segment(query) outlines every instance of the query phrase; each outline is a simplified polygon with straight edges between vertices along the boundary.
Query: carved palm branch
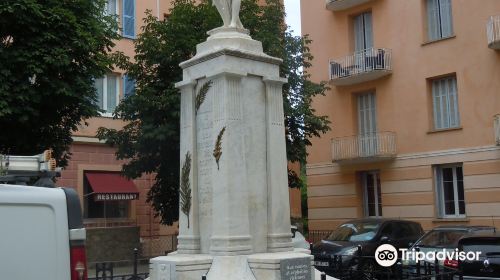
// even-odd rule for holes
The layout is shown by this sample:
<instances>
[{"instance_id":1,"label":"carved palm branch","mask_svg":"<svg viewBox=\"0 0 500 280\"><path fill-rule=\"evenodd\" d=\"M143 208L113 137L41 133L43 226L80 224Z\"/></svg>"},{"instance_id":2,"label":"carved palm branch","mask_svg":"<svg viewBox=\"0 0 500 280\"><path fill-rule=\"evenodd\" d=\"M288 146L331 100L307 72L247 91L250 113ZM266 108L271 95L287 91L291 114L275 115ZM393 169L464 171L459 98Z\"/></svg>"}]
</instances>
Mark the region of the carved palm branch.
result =
<instances>
[{"instance_id":1,"label":"carved palm branch","mask_svg":"<svg viewBox=\"0 0 500 280\"><path fill-rule=\"evenodd\" d=\"M184 163L182 168L181 175L180 195L181 207L182 212L187 216L188 222L188 228L190 227L190 223L189 214L190 213L192 196L191 193L190 180L191 160L191 156L188 150L186 154Z\"/></svg>"},{"instance_id":2,"label":"carved palm branch","mask_svg":"<svg viewBox=\"0 0 500 280\"><path fill-rule=\"evenodd\" d=\"M216 141L214 150L213 151L213 156L215 157L217 165L218 171L219 169L219 161L222 154L222 138L224 133L226 129L226 127L223 127L221 131L219 133Z\"/></svg>"},{"instance_id":3,"label":"carved palm branch","mask_svg":"<svg viewBox=\"0 0 500 280\"><path fill-rule=\"evenodd\" d=\"M210 80L203 84L199 90L199 91L196 96L195 105L195 113L197 114L198 111L204 101L205 101L206 95L211 87L212 85L212 81Z\"/></svg>"}]
</instances>

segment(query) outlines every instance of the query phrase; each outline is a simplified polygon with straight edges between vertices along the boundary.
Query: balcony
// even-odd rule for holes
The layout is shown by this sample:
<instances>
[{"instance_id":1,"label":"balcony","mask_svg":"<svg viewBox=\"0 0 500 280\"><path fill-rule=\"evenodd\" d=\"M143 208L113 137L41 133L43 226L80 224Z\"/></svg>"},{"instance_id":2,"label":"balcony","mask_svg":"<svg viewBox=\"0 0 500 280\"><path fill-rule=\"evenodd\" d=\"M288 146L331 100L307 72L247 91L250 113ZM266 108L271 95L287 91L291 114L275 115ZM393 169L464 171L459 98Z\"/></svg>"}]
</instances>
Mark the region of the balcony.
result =
<instances>
[{"instance_id":1,"label":"balcony","mask_svg":"<svg viewBox=\"0 0 500 280\"><path fill-rule=\"evenodd\" d=\"M366 3L371 1L373 0L326 0L326 8L332 11L340 11L348 9L352 7Z\"/></svg>"},{"instance_id":2,"label":"balcony","mask_svg":"<svg viewBox=\"0 0 500 280\"><path fill-rule=\"evenodd\" d=\"M347 137L335 138L332 140L333 162L342 163L373 162L393 159L396 155L396 134L392 132L380 132L376 133L363 135L358 135Z\"/></svg>"},{"instance_id":3,"label":"balcony","mask_svg":"<svg viewBox=\"0 0 500 280\"><path fill-rule=\"evenodd\" d=\"M500 48L500 16L491 16L487 24L487 28L488 46L489 48L499 50Z\"/></svg>"},{"instance_id":4,"label":"balcony","mask_svg":"<svg viewBox=\"0 0 500 280\"><path fill-rule=\"evenodd\" d=\"M500 146L500 114L498 115L496 115L494 119L494 123L495 141L497 146Z\"/></svg>"},{"instance_id":5,"label":"balcony","mask_svg":"<svg viewBox=\"0 0 500 280\"><path fill-rule=\"evenodd\" d=\"M374 80L392 74L392 53L390 49L380 48L370 48L359 52L356 52L344 58L334 60L330 60L330 78L333 84L337 86L343 86L356 84Z\"/></svg>"}]
</instances>

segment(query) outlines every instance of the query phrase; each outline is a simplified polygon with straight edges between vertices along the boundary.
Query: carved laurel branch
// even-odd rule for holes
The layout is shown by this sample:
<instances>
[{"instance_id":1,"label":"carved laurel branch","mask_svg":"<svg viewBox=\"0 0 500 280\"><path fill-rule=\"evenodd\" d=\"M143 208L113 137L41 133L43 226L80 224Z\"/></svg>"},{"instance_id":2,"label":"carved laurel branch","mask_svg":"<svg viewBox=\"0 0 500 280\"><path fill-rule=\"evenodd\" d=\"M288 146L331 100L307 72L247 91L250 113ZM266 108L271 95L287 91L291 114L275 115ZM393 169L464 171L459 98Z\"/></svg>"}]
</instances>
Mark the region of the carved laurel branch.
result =
<instances>
[{"instance_id":1,"label":"carved laurel branch","mask_svg":"<svg viewBox=\"0 0 500 280\"><path fill-rule=\"evenodd\" d=\"M188 222L188 229L190 226L190 220L189 215L191 207L191 202L192 198L191 191L190 180L189 175L190 177L191 163L191 156L189 150L186 154L183 166L182 165L181 178L180 192L181 208L182 212L187 216Z\"/></svg>"},{"instance_id":2,"label":"carved laurel branch","mask_svg":"<svg viewBox=\"0 0 500 280\"><path fill-rule=\"evenodd\" d=\"M215 147L213 151L213 155L216 161L218 170L219 170L219 161L222 154L222 138L224 133L226 129L226 127L223 127L221 131L219 133L216 140Z\"/></svg>"},{"instance_id":3,"label":"carved laurel branch","mask_svg":"<svg viewBox=\"0 0 500 280\"><path fill-rule=\"evenodd\" d=\"M209 80L202 85L197 94L195 100L195 113L196 115L198 111L204 101L205 101L206 95L211 87L212 86L212 82L213 81Z\"/></svg>"}]
</instances>

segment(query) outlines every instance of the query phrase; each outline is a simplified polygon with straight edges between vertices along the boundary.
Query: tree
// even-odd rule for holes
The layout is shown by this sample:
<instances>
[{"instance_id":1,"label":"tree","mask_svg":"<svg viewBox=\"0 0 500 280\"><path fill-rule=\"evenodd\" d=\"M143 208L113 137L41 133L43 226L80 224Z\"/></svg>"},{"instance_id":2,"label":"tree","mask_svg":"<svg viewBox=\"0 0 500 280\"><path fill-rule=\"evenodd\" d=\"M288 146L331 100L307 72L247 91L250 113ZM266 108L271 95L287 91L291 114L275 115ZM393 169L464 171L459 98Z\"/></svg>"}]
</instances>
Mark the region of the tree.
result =
<instances>
[{"instance_id":1,"label":"tree","mask_svg":"<svg viewBox=\"0 0 500 280\"><path fill-rule=\"evenodd\" d=\"M113 65L114 55L109 53L114 45L113 40L118 38L116 18L104 15L104 0L75 0L71 1L49 0L1 0L0 5L0 126L0 153L27 155L39 153L51 147L61 166L65 165L70 156L67 151L72 141L72 132L76 131L81 121L98 114L96 91L94 87L94 79L103 75Z\"/></svg>"},{"instance_id":2,"label":"tree","mask_svg":"<svg viewBox=\"0 0 500 280\"><path fill-rule=\"evenodd\" d=\"M156 173L156 181L148 194L148 198L164 224L171 224L178 219L179 211L179 114L180 102L178 90L174 88L174 83L182 80L182 72L178 64L195 55L197 44L206 40L208 30L221 26L222 22L216 10L208 0L204 0L197 4L192 0L174 0L168 19L160 20L148 13L144 21L143 32L135 42L136 55L133 63L125 63L119 66L127 70L129 75L137 81L136 94L122 101L114 112L116 116L124 119L129 123L121 130L99 128L98 137L117 147L117 158L130 160L123 167L124 174L132 179L144 173ZM316 84L308 80L309 76L301 70L310 66L311 56L307 47L309 40L291 35L284 24L284 10L279 0L267 0L267 5L260 7L255 0L243 0L240 16L245 28L249 29L253 38L262 42L266 53L284 59L281 74L289 79L289 83L283 89L287 138L287 154L290 161L306 161L306 145L310 145L308 137L319 136L328 130L329 122L325 116L316 116L311 106L312 97L319 94L324 94L326 90L324 83Z\"/></svg>"}]
</instances>

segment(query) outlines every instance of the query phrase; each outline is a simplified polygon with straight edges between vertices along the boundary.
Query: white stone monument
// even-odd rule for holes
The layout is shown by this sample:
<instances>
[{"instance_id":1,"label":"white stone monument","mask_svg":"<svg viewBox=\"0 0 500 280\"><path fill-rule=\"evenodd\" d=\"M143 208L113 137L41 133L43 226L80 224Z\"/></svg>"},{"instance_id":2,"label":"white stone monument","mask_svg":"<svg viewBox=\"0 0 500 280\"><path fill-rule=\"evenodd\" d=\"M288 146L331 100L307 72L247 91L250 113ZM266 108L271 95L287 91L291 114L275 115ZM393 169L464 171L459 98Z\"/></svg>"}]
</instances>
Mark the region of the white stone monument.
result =
<instances>
[{"instance_id":1,"label":"white stone monument","mask_svg":"<svg viewBox=\"0 0 500 280\"><path fill-rule=\"evenodd\" d=\"M181 184L178 251L169 255L155 258L150 260L150 280L201 280L206 273L208 280L288 280L313 280L312 259L307 250L294 250L291 240L290 215L282 90L285 79L279 76L280 59L266 55L263 51L261 42L252 39L239 21L239 0L213 0L224 20L224 26L208 32L210 38L197 46L197 55L180 65L183 70L183 80L175 85L181 90Z\"/></svg>"}]
</instances>

